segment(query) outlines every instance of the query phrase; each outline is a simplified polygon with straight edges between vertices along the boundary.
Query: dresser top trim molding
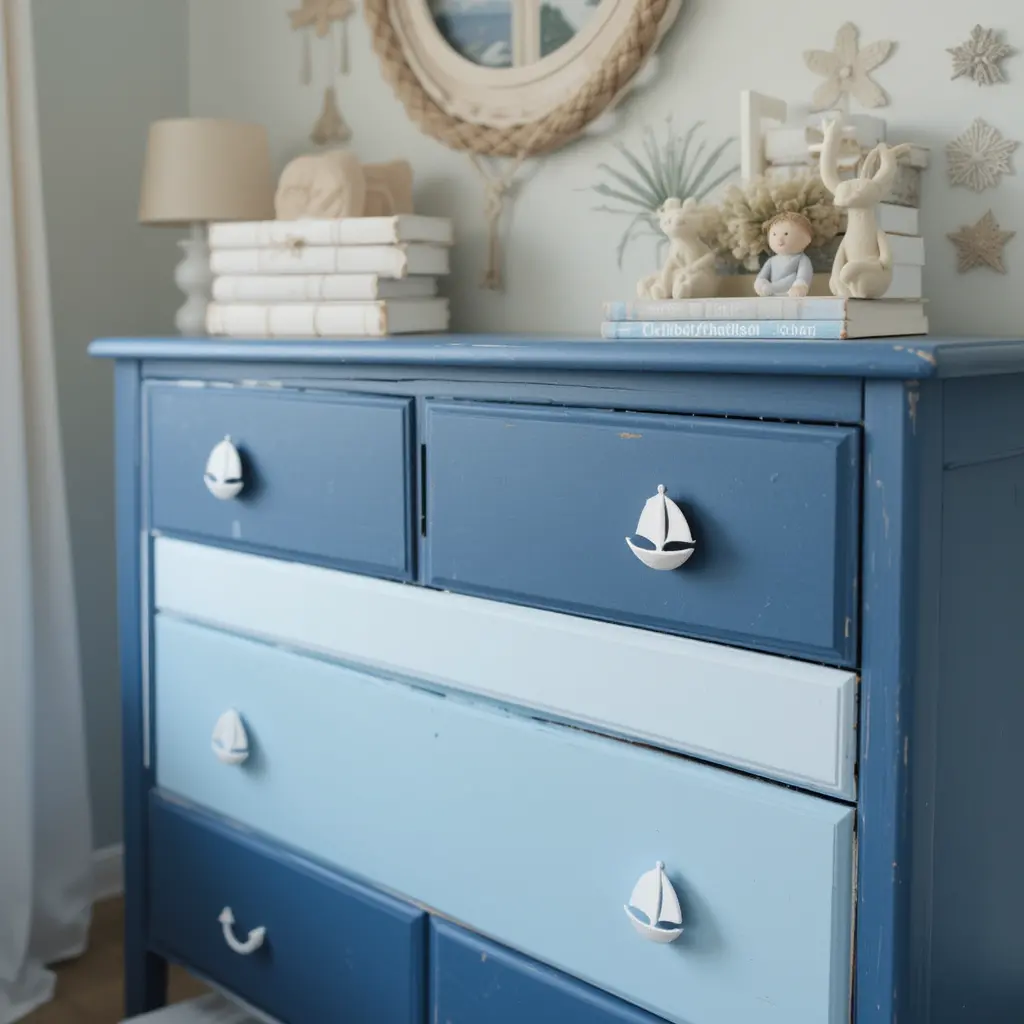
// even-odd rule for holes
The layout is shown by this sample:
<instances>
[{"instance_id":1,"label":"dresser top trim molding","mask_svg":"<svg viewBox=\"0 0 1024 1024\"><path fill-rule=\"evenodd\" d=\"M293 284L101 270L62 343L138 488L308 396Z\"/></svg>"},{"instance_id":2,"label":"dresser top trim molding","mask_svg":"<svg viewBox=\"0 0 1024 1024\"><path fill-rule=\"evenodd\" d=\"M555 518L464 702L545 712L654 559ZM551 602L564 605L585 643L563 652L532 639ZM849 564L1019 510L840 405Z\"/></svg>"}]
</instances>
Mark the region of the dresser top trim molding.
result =
<instances>
[{"instance_id":1,"label":"dresser top trim molding","mask_svg":"<svg viewBox=\"0 0 1024 1024\"><path fill-rule=\"evenodd\" d=\"M622 342L589 338L453 334L402 340L262 341L168 338L95 340L89 354L103 358L154 360L203 360L352 365L549 369L554 370L638 371L885 378L905 380L973 376L1024 371L1024 339L984 339L917 337L855 341L752 341Z\"/></svg>"}]
</instances>

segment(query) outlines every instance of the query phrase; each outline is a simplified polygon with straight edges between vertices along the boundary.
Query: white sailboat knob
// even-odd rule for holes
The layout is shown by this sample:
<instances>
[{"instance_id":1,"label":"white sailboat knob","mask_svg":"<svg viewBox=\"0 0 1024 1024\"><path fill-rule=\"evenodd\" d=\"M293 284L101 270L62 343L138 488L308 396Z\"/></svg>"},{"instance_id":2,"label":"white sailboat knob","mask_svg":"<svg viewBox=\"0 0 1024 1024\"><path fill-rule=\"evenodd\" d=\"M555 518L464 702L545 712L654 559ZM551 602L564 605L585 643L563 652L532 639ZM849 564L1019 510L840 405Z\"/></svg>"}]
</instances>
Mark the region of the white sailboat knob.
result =
<instances>
[{"instance_id":1,"label":"white sailboat knob","mask_svg":"<svg viewBox=\"0 0 1024 1024\"><path fill-rule=\"evenodd\" d=\"M239 494L243 487L243 469L239 452L228 436L213 448L208 459L204 476L204 481L209 491L220 500L231 500Z\"/></svg>"},{"instance_id":2,"label":"white sailboat knob","mask_svg":"<svg viewBox=\"0 0 1024 1024\"><path fill-rule=\"evenodd\" d=\"M240 716L236 710L230 709L222 714L214 726L211 743L214 754L222 763L236 765L245 762L249 755L249 742L247 732Z\"/></svg>"},{"instance_id":3,"label":"white sailboat knob","mask_svg":"<svg viewBox=\"0 0 1024 1024\"><path fill-rule=\"evenodd\" d=\"M658 861L654 869L643 874L637 883L625 908L626 913L638 933L647 940L659 943L671 943L683 933L681 910L677 895L665 872L663 862Z\"/></svg>"},{"instance_id":4,"label":"white sailboat knob","mask_svg":"<svg viewBox=\"0 0 1024 1024\"><path fill-rule=\"evenodd\" d=\"M693 555L695 544L688 522L678 505L666 496L664 485L658 485L657 494L647 500L637 525L636 534L653 545L653 549L639 546L628 536L626 542L632 552L645 565L656 570L673 570L684 564Z\"/></svg>"}]
</instances>

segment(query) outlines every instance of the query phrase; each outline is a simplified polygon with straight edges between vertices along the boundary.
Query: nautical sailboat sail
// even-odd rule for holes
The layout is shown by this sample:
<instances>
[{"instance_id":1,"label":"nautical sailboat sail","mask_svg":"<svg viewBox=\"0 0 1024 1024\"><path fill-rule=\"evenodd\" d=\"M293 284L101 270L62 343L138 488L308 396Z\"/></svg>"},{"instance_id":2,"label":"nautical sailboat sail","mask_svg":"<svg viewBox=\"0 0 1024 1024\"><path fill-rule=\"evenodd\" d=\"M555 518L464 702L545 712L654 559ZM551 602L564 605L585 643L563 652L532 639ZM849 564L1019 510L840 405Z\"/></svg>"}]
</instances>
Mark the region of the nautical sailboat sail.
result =
<instances>
[{"instance_id":1,"label":"nautical sailboat sail","mask_svg":"<svg viewBox=\"0 0 1024 1024\"><path fill-rule=\"evenodd\" d=\"M681 908L674 888L662 868L660 872L661 904L658 920L658 924L676 927L682 924L682 917Z\"/></svg>"},{"instance_id":2,"label":"nautical sailboat sail","mask_svg":"<svg viewBox=\"0 0 1024 1024\"><path fill-rule=\"evenodd\" d=\"M645 916L649 924L655 925L659 918L662 899L660 875L655 871L647 871L637 883L630 898L630 905Z\"/></svg>"},{"instance_id":3,"label":"nautical sailboat sail","mask_svg":"<svg viewBox=\"0 0 1024 1024\"><path fill-rule=\"evenodd\" d=\"M650 541L659 550L663 548L668 534L668 527L663 488L659 488L659 493L647 500L639 519L636 530L637 535Z\"/></svg>"},{"instance_id":4,"label":"nautical sailboat sail","mask_svg":"<svg viewBox=\"0 0 1024 1024\"><path fill-rule=\"evenodd\" d=\"M674 543L680 543L693 544L693 538L687 520L677 505L673 502L665 500L665 510L667 521L667 528L665 544Z\"/></svg>"}]
</instances>

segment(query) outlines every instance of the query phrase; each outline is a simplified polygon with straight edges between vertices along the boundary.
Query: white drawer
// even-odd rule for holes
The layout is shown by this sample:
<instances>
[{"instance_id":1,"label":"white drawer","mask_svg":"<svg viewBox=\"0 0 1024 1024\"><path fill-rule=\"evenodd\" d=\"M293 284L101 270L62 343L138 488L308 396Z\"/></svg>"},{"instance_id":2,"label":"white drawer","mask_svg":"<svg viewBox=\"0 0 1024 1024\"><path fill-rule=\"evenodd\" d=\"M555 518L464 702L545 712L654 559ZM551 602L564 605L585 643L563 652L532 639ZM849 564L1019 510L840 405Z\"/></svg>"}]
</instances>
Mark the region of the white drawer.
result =
<instances>
[{"instance_id":1,"label":"white drawer","mask_svg":"<svg viewBox=\"0 0 1024 1024\"><path fill-rule=\"evenodd\" d=\"M525 708L556 721L563 720L832 795L853 799L856 744L856 676L850 672L643 630L421 588L158 537L155 544L155 608L307 651L322 653L358 667L399 676Z\"/></svg>"}]
</instances>

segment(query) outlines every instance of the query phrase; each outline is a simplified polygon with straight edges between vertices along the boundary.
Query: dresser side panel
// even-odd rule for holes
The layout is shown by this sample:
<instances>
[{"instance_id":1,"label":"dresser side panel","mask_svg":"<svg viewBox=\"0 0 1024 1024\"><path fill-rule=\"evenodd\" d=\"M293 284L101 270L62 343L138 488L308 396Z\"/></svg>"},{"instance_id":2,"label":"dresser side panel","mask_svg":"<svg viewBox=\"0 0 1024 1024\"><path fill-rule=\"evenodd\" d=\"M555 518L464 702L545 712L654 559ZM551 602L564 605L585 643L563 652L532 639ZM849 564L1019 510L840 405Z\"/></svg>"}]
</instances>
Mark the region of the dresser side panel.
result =
<instances>
[{"instance_id":1,"label":"dresser side panel","mask_svg":"<svg viewBox=\"0 0 1024 1024\"><path fill-rule=\"evenodd\" d=\"M964 378L949 381L944 384L944 462L948 468L1024 454L1024 373L1005 376Z\"/></svg>"},{"instance_id":2,"label":"dresser side panel","mask_svg":"<svg viewBox=\"0 0 1024 1024\"><path fill-rule=\"evenodd\" d=\"M934 856L931 903L931 953L927 983L931 1024L965 1024L1024 1020L1024 819L1020 812L1020 781L1024 773L1024 745L1021 741L1024 705L1024 455L946 470L943 485L944 528L942 557L940 666L936 707L938 747L934 770Z\"/></svg>"}]
</instances>

